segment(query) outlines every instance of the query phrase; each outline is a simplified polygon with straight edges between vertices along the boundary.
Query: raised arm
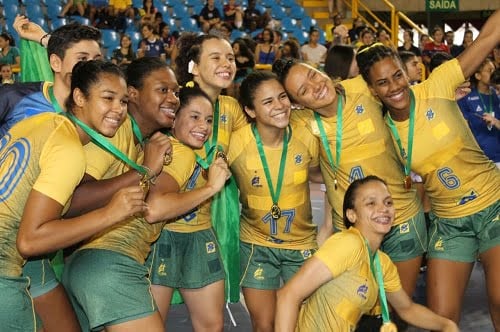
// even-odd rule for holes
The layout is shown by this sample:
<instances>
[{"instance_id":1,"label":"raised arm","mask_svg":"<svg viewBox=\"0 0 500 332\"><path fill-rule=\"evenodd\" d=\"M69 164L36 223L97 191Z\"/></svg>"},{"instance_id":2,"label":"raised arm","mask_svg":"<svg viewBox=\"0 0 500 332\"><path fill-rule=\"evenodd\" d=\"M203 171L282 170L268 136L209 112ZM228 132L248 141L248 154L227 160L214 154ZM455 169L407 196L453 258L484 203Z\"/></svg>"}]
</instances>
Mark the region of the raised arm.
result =
<instances>
[{"instance_id":1,"label":"raised arm","mask_svg":"<svg viewBox=\"0 0 500 332\"><path fill-rule=\"evenodd\" d=\"M306 262L299 270L277 293L277 305L275 321L275 332L291 332L295 331L299 312L302 302L321 286L332 279L332 275L329 269L320 259L313 257L305 261Z\"/></svg>"},{"instance_id":2,"label":"raised arm","mask_svg":"<svg viewBox=\"0 0 500 332\"><path fill-rule=\"evenodd\" d=\"M436 314L426 307L413 302L409 297L404 290L400 289L398 292L387 293L387 297L388 301L402 319L411 324L424 329L428 330L450 332L454 332L459 331L457 325L452 321Z\"/></svg>"},{"instance_id":3,"label":"raised arm","mask_svg":"<svg viewBox=\"0 0 500 332\"><path fill-rule=\"evenodd\" d=\"M483 26L479 35L470 46L465 49L457 58L463 71L464 77L468 78L473 75L478 67L491 52L500 41L500 10L496 10L488 19Z\"/></svg>"}]
</instances>

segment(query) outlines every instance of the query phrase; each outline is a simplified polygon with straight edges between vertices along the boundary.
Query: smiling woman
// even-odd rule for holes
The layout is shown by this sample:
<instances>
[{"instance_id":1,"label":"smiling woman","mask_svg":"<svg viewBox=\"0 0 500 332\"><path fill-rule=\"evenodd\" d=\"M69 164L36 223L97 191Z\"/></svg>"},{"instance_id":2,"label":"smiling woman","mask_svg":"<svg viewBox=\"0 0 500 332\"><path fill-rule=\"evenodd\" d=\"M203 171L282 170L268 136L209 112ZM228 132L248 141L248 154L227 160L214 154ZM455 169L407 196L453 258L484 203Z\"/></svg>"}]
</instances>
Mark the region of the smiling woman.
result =
<instances>
[{"instance_id":1,"label":"smiling woman","mask_svg":"<svg viewBox=\"0 0 500 332\"><path fill-rule=\"evenodd\" d=\"M86 161L83 146L90 141L89 132L113 136L126 116L127 92L124 76L117 66L99 61L90 61L77 64L69 98L71 107L69 117L53 113L46 113L34 116L14 126L0 141L0 177L7 185L0 193L0 241L3 254L1 259L0 288L2 293L0 317L0 321L14 331L38 331L40 327L35 317L28 289L29 278L20 276L26 258L49 253L73 245L98 232L123 220L131 214L143 212L146 208L141 188L137 186L125 188L116 193L106 206L75 218L62 219L64 208L68 203L75 188L79 183L85 171ZM17 172L20 168L24 169L23 173Z\"/></svg>"}]
</instances>

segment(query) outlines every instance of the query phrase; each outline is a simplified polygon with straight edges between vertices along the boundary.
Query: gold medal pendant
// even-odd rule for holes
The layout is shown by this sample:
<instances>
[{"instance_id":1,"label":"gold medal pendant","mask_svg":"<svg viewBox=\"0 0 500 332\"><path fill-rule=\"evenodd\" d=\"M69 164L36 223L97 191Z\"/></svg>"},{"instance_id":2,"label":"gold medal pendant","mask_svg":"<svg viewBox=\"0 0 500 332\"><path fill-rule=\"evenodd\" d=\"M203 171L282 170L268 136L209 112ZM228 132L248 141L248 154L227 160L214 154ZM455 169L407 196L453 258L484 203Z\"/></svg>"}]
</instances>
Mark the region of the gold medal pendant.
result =
<instances>
[{"instance_id":1,"label":"gold medal pendant","mask_svg":"<svg viewBox=\"0 0 500 332\"><path fill-rule=\"evenodd\" d=\"M380 332L397 332L398 330L396 325L392 322L386 322L388 323L383 323L383 324L380 328Z\"/></svg>"},{"instance_id":2,"label":"gold medal pendant","mask_svg":"<svg viewBox=\"0 0 500 332\"><path fill-rule=\"evenodd\" d=\"M404 187L406 190L410 190L412 187L412 182L411 175L410 177L409 175L405 177L403 182L404 186Z\"/></svg>"},{"instance_id":3,"label":"gold medal pendant","mask_svg":"<svg viewBox=\"0 0 500 332\"><path fill-rule=\"evenodd\" d=\"M277 204L273 204L270 211L271 215L273 219L279 219L281 216L281 210Z\"/></svg>"},{"instance_id":4,"label":"gold medal pendant","mask_svg":"<svg viewBox=\"0 0 500 332\"><path fill-rule=\"evenodd\" d=\"M204 179L207 180L208 180L208 169L202 169L201 173Z\"/></svg>"},{"instance_id":5,"label":"gold medal pendant","mask_svg":"<svg viewBox=\"0 0 500 332\"><path fill-rule=\"evenodd\" d=\"M150 183L144 176L139 183L140 186L145 196L148 194L150 187Z\"/></svg>"},{"instance_id":6,"label":"gold medal pendant","mask_svg":"<svg viewBox=\"0 0 500 332\"><path fill-rule=\"evenodd\" d=\"M217 151L216 156L216 158L222 158L226 163L228 162L227 157L224 151Z\"/></svg>"},{"instance_id":7,"label":"gold medal pendant","mask_svg":"<svg viewBox=\"0 0 500 332\"><path fill-rule=\"evenodd\" d=\"M169 166L167 165L171 164L172 160L172 155L170 154L165 154L164 156L163 165L165 166Z\"/></svg>"}]
</instances>

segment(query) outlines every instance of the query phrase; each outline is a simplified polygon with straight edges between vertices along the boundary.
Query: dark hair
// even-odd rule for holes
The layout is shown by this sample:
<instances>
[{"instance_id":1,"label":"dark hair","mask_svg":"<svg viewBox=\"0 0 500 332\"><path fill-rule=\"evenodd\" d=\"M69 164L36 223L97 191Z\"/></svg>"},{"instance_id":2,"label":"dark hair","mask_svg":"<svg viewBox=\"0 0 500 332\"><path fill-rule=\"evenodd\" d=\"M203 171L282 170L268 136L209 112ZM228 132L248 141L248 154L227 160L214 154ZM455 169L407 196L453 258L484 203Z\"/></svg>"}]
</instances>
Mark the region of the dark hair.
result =
<instances>
[{"instance_id":1,"label":"dark hair","mask_svg":"<svg viewBox=\"0 0 500 332\"><path fill-rule=\"evenodd\" d=\"M327 75L331 78L335 79L339 78L343 80L348 78L349 70L355 56L355 51L353 47L345 45L333 45L329 50L326 57L324 70Z\"/></svg>"},{"instance_id":2,"label":"dark hair","mask_svg":"<svg viewBox=\"0 0 500 332\"><path fill-rule=\"evenodd\" d=\"M101 75L105 73L119 76L125 80L125 76L121 69L116 65L110 62L99 60L92 60L88 61L80 61L74 66L71 77L71 92L65 102L66 110L70 113L75 106L73 95L74 90L78 88L83 93L85 97L89 97L91 87L99 82Z\"/></svg>"},{"instance_id":3,"label":"dark hair","mask_svg":"<svg viewBox=\"0 0 500 332\"><path fill-rule=\"evenodd\" d=\"M407 72L407 65L406 67L407 62L412 60L413 58L417 56L416 54L410 51L399 51L398 54L405 69Z\"/></svg>"},{"instance_id":4,"label":"dark hair","mask_svg":"<svg viewBox=\"0 0 500 332\"><path fill-rule=\"evenodd\" d=\"M499 67L495 69L495 70L491 75L490 80L490 84L495 85L496 85L500 84L500 67Z\"/></svg>"},{"instance_id":5,"label":"dark hair","mask_svg":"<svg viewBox=\"0 0 500 332\"><path fill-rule=\"evenodd\" d=\"M233 46L234 44L238 44L239 45L239 49L240 55L246 57L252 61L254 59L254 55L253 53L248 46L246 42L243 38L238 38L233 42Z\"/></svg>"},{"instance_id":6,"label":"dark hair","mask_svg":"<svg viewBox=\"0 0 500 332\"><path fill-rule=\"evenodd\" d=\"M452 59L454 58L448 53L444 52L435 52L431 57L431 59L429 65L429 71L432 72L432 71L443 63Z\"/></svg>"},{"instance_id":7,"label":"dark hair","mask_svg":"<svg viewBox=\"0 0 500 332\"><path fill-rule=\"evenodd\" d=\"M471 86L473 88L477 88L477 87L479 80L477 79L475 74L480 72L482 71L486 64L491 63L494 65L494 61L490 58L489 57L485 59L477 68L474 75L473 73L470 78ZM493 72L490 78L490 84L495 84L492 79L493 77ZM497 69L494 71L498 71L498 67Z\"/></svg>"},{"instance_id":8,"label":"dark hair","mask_svg":"<svg viewBox=\"0 0 500 332\"><path fill-rule=\"evenodd\" d=\"M9 46L15 47L15 41L13 37L13 36L6 32L4 32L0 34L0 37L4 38L9 44Z\"/></svg>"},{"instance_id":9,"label":"dark hair","mask_svg":"<svg viewBox=\"0 0 500 332\"><path fill-rule=\"evenodd\" d=\"M403 66L401 60L396 52L391 48L384 45L380 43L375 43L370 45L360 47L356 56L357 61L360 73L366 82L370 84L369 76L369 72L372 66L376 63L386 58L392 58Z\"/></svg>"},{"instance_id":10,"label":"dark hair","mask_svg":"<svg viewBox=\"0 0 500 332\"><path fill-rule=\"evenodd\" d=\"M413 43L413 40L414 34L412 29L405 29L404 32L407 32L409 34L410 38L412 41Z\"/></svg>"},{"instance_id":11,"label":"dark hair","mask_svg":"<svg viewBox=\"0 0 500 332\"><path fill-rule=\"evenodd\" d=\"M212 106L212 102L209 96L202 90L197 86L193 86L195 87L182 87L180 90L179 94L180 106L177 112L178 113L187 105L188 105L193 98L199 97L206 98Z\"/></svg>"},{"instance_id":12,"label":"dark hair","mask_svg":"<svg viewBox=\"0 0 500 332\"><path fill-rule=\"evenodd\" d=\"M288 39L283 43L283 47L285 46L289 46L290 48L290 58L300 59L300 46L298 42L296 40L292 39Z\"/></svg>"},{"instance_id":13,"label":"dark hair","mask_svg":"<svg viewBox=\"0 0 500 332\"><path fill-rule=\"evenodd\" d=\"M62 26L52 32L51 36L48 42L47 51L49 57L53 54L57 55L59 58L63 59L67 50L75 44L85 40L95 41L100 44L102 35L99 29L91 26L83 25L75 22L64 26Z\"/></svg>"},{"instance_id":14,"label":"dark hair","mask_svg":"<svg viewBox=\"0 0 500 332\"><path fill-rule=\"evenodd\" d=\"M127 67L126 71L127 85L139 89L143 86L145 78L149 76L153 72L165 68L172 70L166 63L166 62L156 57L144 57L133 60Z\"/></svg>"},{"instance_id":15,"label":"dark hair","mask_svg":"<svg viewBox=\"0 0 500 332\"><path fill-rule=\"evenodd\" d=\"M264 32L269 32L270 34L270 38L269 43L271 43L272 44L274 40L274 33L272 29L268 28L264 28L261 33L260 41L263 42L264 42Z\"/></svg>"},{"instance_id":16,"label":"dark hair","mask_svg":"<svg viewBox=\"0 0 500 332\"><path fill-rule=\"evenodd\" d=\"M202 52L203 43L208 40L214 39L221 40L225 40L225 39L215 35L206 35L208 34L199 35L196 33L184 32L178 40L177 42L178 52L179 56L175 59L176 69L176 75L180 85L184 85L188 82L193 80L194 75L188 72L188 65L191 60L198 64L200 61L200 56Z\"/></svg>"},{"instance_id":17,"label":"dark hair","mask_svg":"<svg viewBox=\"0 0 500 332\"><path fill-rule=\"evenodd\" d=\"M247 107L250 109L254 109L254 96L256 91L263 82L273 80L279 81L278 77L272 72L263 70L264 71L255 71L249 74L242 82L240 87L240 91L239 102L243 109Z\"/></svg>"},{"instance_id":18,"label":"dark hair","mask_svg":"<svg viewBox=\"0 0 500 332\"><path fill-rule=\"evenodd\" d=\"M367 177L353 181L349 186L345 193L343 203L343 221L344 225L347 229L351 227L352 224L347 217L347 210L354 209L355 201L359 188L370 182L377 181L382 183L387 186L386 182L380 178L374 175L369 175Z\"/></svg>"},{"instance_id":19,"label":"dark hair","mask_svg":"<svg viewBox=\"0 0 500 332\"><path fill-rule=\"evenodd\" d=\"M291 58L289 59L278 59L273 63L272 68L272 72L276 75L277 75L279 81L280 81L283 85L288 75L291 68L295 65L300 63L300 61L296 59Z\"/></svg>"}]
</instances>

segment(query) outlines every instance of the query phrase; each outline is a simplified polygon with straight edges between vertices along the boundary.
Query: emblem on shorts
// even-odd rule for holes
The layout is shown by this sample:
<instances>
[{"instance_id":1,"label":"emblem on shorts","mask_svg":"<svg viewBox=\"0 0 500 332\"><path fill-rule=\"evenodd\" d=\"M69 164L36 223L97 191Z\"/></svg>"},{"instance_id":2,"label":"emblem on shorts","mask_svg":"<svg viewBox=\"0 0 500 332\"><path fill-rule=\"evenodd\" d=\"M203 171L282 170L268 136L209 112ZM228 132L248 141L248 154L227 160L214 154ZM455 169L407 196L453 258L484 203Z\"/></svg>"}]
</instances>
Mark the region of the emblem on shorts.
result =
<instances>
[{"instance_id":1,"label":"emblem on shorts","mask_svg":"<svg viewBox=\"0 0 500 332\"><path fill-rule=\"evenodd\" d=\"M439 239L435 242L434 247L435 250L440 251L444 251L443 242L441 237L439 237Z\"/></svg>"},{"instance_id":2,"label":"emblem on shorts","mask_svg":"<svg viewBox=\"0 0 500 332\"><path fill-rule=\"evenodd\" d=\"M260 177L256 175L251 179L251 185L254 187L261 187L262 185L260 183Z\"/></svg>"},{"instance_id":3,"label":"emblem on shorts","mask_svg":"<svg viewBox=\"0 0 500 332\"><path fill-rule=\"evenodd\" d=\"M400 234L405 234L410 232L410 228L408 223L406 222L407 223L403 223L399 225L400 227Z\"/></svg>"},{"instance_id":4,"label":"emblem on shorts","mask_svg":"<svg viewBox=\"0 0 500 332\"><path fill-rule=\"evenodd\" d=\"M207 242L206 245L206 250L208 254L215 253L216 251L216 247L214 242Z\"/></svg>"},{"instance_id":5,"label":"emblem on shorts","mask_svg":"<svg viewBox=\"0 0 500 332\"><path fill-rule=\"evenodd\" d=\"M254 279L259 280L263 280L265 279L264 275L264 271L262 267L259 266L256 270L253 275Z\"/></svg>"},{"instance_id":6,"label":"emblem on shorts","mask_svg":"<svg viewBox=\"0 0 500 332\"><path fill-rule=\"evenodd\" d=\"M435 116L435 112L430 108L429 108L426 113L426 116L428 120L433 120Z\"/></svg>"},{"instance_id":7,"label":"emblem on shorts","mask_svg":"<svg viewBox=\"0 0 500 332\"><path fill-rule=\"evenodd\" d=\"M304 260L310 258L312 255L312 251L308 249L304 250L302 250L301 253L304 259Z\"/></svg>"},{"instance_id":8,"label":"emblem on shorts","mask_svg":"<svg viewBox=\"0 0 500 332\"><path fill-rule=\"evenodd\" d=\"M158 265L157 274L160 276L166 276L166 267L165 263L160 263L159 267Z\"/></svg>"},{"instance_id":9,"label":"emblem on shorts","mask_svg":"<svg viewBox=\"0 0 500 332\"><path fill-rule=\"evenodd\" d=\"M368 286L366 284L362 284L364 285L359 286L357 290L357 295L365 300L368 298L366 296L368 291Z\"/></svg>"},{"instance_id":10,"label":"emblem on shorts","mask_svg":"<svg viewBox=\"0 0 500 332\"><path fill-rule=\"evenodd\" d=\"M360 104L355 107L356 114L360 115L364 112L364 108L362 104Z\"/></svg>"}]
</instances>

